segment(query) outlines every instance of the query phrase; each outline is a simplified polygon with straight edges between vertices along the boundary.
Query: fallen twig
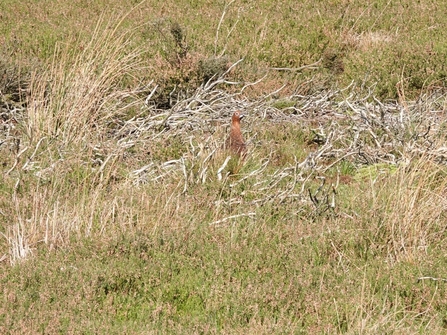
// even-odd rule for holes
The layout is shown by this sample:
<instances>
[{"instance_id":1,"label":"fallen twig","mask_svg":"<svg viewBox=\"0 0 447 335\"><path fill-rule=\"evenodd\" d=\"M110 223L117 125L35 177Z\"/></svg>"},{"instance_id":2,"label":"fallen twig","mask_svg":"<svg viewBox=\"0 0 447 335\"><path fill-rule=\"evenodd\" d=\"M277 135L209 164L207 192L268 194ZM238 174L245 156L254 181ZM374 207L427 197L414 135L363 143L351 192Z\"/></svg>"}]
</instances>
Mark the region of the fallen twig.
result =
<instances>
[{"instance_id":1,"label":"fallen twig","mask_svg":"<svg viewBox=\"0 0 447 335\"><path fill-rule=\"evenodd\" d=\"M423 277L420 277L416 280L419 282L423 280L439 281L446 282L447 282L447 279L443 278L438 278L427 276Z\"/></svg>"},{"instance_id":2,"label":"fallen twig","mask_svg":"<svg viewBox=\"0 0 447 335\"><path fill-rule=\"evenodd\" d=\"M247 213L234 215L209 223L209 225L217 225L226 222L226 221L242 217L254 217L256 214L253 212L249 212L251 213Z\"/></svg>"}]
</instances>

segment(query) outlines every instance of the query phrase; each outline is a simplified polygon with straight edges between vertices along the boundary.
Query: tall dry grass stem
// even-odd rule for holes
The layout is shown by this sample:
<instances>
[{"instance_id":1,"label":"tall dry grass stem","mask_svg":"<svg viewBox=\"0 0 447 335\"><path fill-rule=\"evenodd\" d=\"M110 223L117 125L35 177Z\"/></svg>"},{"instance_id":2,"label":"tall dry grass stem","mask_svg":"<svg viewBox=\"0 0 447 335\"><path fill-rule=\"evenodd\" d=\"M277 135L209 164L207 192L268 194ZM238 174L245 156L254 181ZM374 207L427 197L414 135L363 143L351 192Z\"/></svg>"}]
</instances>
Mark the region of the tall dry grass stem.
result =
<instances>
[{"instance_id":1,"label":"tall dry grass stem","mask_svg":"<svg viewBox=\"0 0 447 335\"><path fill-rule=\"evenodd\" d=\"M42 73L34 73L31 79L28 103L28 131L30 137L37 140L45 135L56 139L64 145L88 140L92 133L100 133L104 122L120 114L129 107L122 101L124 97L129 96L129 91L126 87L126 80L131 80L133 72L141 66L140 58L141 52L131 48L131 39L132 35L128 32L122 33L109 24L105 24L100 19L89 42L85 45L73 40L58 44L54 54L52 62L46 71Z\"/></svg>"}]
</instances>

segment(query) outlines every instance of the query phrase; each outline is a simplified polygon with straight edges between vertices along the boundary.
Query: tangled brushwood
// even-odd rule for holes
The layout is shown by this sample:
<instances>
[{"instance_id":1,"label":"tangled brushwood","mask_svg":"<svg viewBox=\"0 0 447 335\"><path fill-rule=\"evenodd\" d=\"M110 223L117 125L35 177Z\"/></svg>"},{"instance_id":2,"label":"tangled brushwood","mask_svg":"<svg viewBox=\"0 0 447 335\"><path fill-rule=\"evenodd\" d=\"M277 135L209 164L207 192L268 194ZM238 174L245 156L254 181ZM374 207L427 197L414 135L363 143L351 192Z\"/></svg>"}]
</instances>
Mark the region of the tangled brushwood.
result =
<instances>
[{"instance_id":1,"label":"tangled brushwood","mask_svg":"<svg viewBox=\"0 0 447 335\"><path fill-rule=\"evenodd\" d=\"M414 159L424 159L442 167L447 158L445 139L445 95L440 93L422 97L414 102L380 102L373 96L356 97L351 86L341 90L316 90L311 94L293 94L279 98L282 88L256 99L248 98L247 91L257 84L233 82L225 78L237 62L218 78L212 78L196 89L194 93L178 101L169 109L160 109L154 101L158 86L153 82L133 91L112 92L103 85L118 78L106 71L97 88L82 96L76 93L79 86L60 79L63 87L45 88L45 94L29 95L27 107L18 108L3 101L1 106L0 145L2 173L13 195L2 196L3 209L0 214L5 225L3 255L8 255L12 263L29 255L40 241L51 246L65 244L72 232L89 236L127 227L130 220L135 227L151 218L157 226L163 216L173 221L176 212L187 211L173 200L203 192L203 187L216 189L216 195L207 200L211 213L197 219L219 226L238 219L256 220L258 209L268 205L279 207L285 204L293 204L293 215L305 216L314 220L322 216L335 216L343 214L338 205L338 187L349 178L377 178L381 174L407 167ZM240 109L246 116L243 131L249 153L243 162L227 155L222 146L228 135L231 114ZM283 139L282 126L302 132L305 137ZM61 104L47 94L62 92L61 98L72 99ZM59 115L46 113L48 106L60 108ZM34 193L26 193L27 183L40 189ZM64 196L64 186L78 190ZM140 189L142 196L138 201L131 197ZM84 68L84 77L94 80ZM265 128L275 129L277 132L266 133ZM287 146L291 152L279 154ZM69 113L78 113L82 118L77 118ZM73 79L78 73L72 69Z\"/></svg>"}]
</instances>

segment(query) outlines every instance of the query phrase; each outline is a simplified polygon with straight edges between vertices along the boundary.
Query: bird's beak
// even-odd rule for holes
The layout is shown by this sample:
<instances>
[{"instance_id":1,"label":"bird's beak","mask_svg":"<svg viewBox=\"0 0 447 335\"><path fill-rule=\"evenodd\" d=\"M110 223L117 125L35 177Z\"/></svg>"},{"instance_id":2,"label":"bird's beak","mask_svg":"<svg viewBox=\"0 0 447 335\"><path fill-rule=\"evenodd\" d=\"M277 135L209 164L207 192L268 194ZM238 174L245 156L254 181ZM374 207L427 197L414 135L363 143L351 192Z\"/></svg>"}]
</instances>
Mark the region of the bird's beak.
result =
<instances>
[{"instance_id":1,"label":"bird's beak","mask_svg":"<svg viewBox=\"0 0 447 335\"><path fill-rule=\"evenodd\" d=\"M244 118L245 116L245 114L240 114L239 117L240 120Z\"/></svg>"}]
</instances>

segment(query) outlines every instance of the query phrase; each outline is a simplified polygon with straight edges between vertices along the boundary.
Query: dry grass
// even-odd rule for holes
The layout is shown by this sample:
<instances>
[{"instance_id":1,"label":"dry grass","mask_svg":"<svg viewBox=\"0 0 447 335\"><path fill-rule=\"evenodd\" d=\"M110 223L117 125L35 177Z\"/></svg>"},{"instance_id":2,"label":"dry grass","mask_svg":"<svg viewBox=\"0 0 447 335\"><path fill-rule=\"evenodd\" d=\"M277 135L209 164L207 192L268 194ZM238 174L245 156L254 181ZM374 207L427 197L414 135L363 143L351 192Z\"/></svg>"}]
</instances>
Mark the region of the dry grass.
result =
<instances>
[{"instance_id":1,"label":"dry grass","mask_svg":"<svg viewBox=\"0 0 447 335\"><path fill-rule=\"evenodd\" d=\"M122 33L119 24L100 21L87 44L76 39L57 46L50 65L32 74L25 103L2 108L1 132L0 233L1 284L5 291L0 304L0 333L74 333L85 331L104 333L283 333L441 333L445 326L444 252L445 246L445 95L440 90L421 96L415 101L408 101L404 84L398 88L399 102L379 100L373 91L359 96L353 84L342 89L315 90L312 82L275 89L265 83L272 79L260 77L252 83L236 79L242 62L220 63L203 82L194 74L201 58L190 53L176 25L169 25L179 39L156 59L171 66L163 71L171 82L147 79L150 72L142 61L148 50L134 47L132 34ZM236 159L222 149L232 112L238 108L248 114L241 125L250 152L245 160ZM351 31L347 38L359 48L388 41ZM218 30L213 43L215 55L231 45L219 45L224 30ZM168 85L183 86L177 93L166 94ZM259 85L269 93L253 99ZM186 78L194 78L194 89L189 88ZM338 61L328 53L325 62ZM168 96L169 104L160 103Z\"/></svg>"},{"instance_id":2,"label":"dry grass","mask_svg":"<svg viewBox=\"0 0 447 335\"><path fill-rule=\"evenodd\" d=\"M131 35L119 33L116 27L111 26L104 28L100 20L89 43L77 52L72 49L77 47L75 40L58 46L50 68L42 74L37 72L31 79L30 86L30 95L27 112L28 120L28 137L39 139L43 137L56 138L63 146L68 146L72 143L90 142L93 128L99 134L105 131L96 128L104 125L105 121L120 116L131 107L124 102L134 93L123 90L126 80L132 80L132 73L137 71L141 67L140 54L136 51L128 53Z\"/></svg>"},{"instance_id":3,"label":"dry grass","mask_svg":"<svg viewBox=\"0 0 447 335\"><path fill-rule=\"evenodd\" d=\"M406 166L399 168L395 175L389 180L384 181L380 188L376 190L380 205L376 210L383 215L382 219L386 224L381 223L377 227L376 233L378 237L386 239L386 254L391 262L402 259L413 261L427 252L430 247L439 243L443 244L445 237L445 228L442 222L445 222L446 204L444 197L446 186L445 169L436 164L430 159L425 157L415 159Z\"/></svg>"}]
</instances>

